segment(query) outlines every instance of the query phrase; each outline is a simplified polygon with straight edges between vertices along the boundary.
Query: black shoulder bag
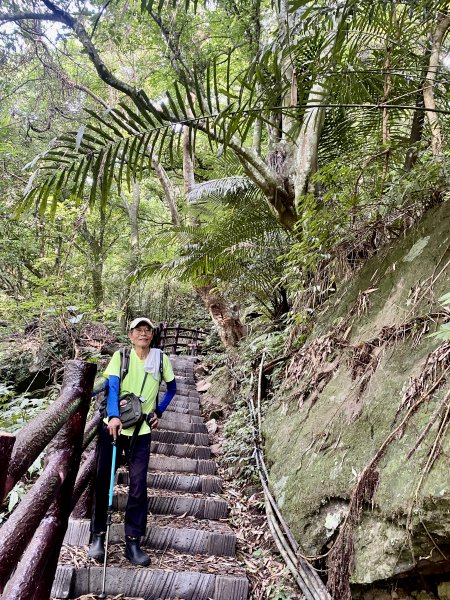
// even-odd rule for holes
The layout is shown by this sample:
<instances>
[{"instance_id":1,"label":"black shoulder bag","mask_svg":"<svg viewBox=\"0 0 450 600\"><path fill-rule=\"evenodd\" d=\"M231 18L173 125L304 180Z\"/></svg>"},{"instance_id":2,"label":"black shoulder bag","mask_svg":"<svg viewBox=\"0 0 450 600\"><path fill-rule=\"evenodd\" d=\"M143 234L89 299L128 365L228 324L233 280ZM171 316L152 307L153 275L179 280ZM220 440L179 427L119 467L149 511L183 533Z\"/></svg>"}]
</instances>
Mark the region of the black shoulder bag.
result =
<instances>
[{"instance_id":1,"label":"black shoulder bag","mask_svg":"<svg viewBox=\"0 0 450 600\"><path fill-rule=\"evenodd\" d=\"M142 394L148 374L146 371L142 384L139 396L137 396L133 393L129 393L125 394L119 398L119 417L122 423L123 428L125 429L141 423L145 418L142 409L143 400L142 399Z\"/></svg>"}]
</instances>

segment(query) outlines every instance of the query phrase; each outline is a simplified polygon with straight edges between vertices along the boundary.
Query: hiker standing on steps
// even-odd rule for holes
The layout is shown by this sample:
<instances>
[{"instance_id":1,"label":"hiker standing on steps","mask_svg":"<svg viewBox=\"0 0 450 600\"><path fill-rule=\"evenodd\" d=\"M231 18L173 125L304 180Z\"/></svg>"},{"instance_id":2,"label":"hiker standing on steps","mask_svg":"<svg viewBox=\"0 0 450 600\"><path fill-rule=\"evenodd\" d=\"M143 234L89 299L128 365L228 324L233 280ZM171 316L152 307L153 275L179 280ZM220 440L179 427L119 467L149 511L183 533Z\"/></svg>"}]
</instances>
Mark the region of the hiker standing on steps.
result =
<instances>
[{"instance_id":1,"label":"hiker standing on steps","mask_svg":"<svg viewBox=\"0 0 450 600\"><path fill-rule=\"evenodd\" d=\"M154 332L154 326L148 318L138 317L130 323L128 336L133 347L129 356L128 371L121 382L121 359L119 351L115 352L103 375L108 379L107 414L100 433L95 488L95 497L91 529L92 539L89 550L88 556L100 561L104 561L104 550L108 501L108 491L111 471L112 455L112 439L116 440L117 456L125 455L129 472L129 492L125 515L125 557L133 564L147 567L150 563L150 557L140 549L140 538L145 534L148 508L147 495L147 475L150 452L151 430L157 428L159 419L176 392L176 384L172 367L169 358L158 349L150 347ZM126 393L134 393L143 400L142 411L147 417L140 427L138 434L133 437L134 427L123 429L119 410L119 398ZM159 389L160 372L168 387L160 405L156 407L157 396Z\"/></svg>"}]
</instances>

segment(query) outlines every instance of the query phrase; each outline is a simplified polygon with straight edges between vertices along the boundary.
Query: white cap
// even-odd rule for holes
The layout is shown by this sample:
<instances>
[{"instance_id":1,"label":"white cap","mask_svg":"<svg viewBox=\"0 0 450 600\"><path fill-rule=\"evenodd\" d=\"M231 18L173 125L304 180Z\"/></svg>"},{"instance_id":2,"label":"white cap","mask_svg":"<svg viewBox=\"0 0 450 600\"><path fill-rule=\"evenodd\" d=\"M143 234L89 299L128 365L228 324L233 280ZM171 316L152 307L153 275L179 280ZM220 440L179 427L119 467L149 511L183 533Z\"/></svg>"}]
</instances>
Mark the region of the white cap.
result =
<instances>
[{"instance_id":1,"label":"white cap","mask_svg":"<svg viewBox=\"0 0 450 600\"><path fill-rule=\"evenodd\" d=\"M138 317L131 321L131 322L129 326L129 330L131 330L138 326L141 323L145 323L149 325L152 329L154 329L154 325L153 324L148 318L144 317Z\"/></svg>"}]
</instances>

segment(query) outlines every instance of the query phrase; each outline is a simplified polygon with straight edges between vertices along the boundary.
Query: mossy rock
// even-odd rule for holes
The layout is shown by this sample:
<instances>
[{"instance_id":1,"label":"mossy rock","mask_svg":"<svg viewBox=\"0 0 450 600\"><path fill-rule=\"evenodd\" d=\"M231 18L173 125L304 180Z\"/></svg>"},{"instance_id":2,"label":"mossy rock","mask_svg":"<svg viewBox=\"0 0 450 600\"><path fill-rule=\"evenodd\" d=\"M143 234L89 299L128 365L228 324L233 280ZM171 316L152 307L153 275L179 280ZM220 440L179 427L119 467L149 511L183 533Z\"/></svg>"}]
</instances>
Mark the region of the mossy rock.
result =
<instances>
[{"instance_id":1,"label":"mossy rock","mask_svg":"<svg viewBox=\"0 0 450 600\"><path fill-rule=\"evenodd\" d=\"M222 406L225 405L231 405L233 401L233 397L230 386L231 384L228 369L226 366L218 368L209 376L205 379L211 384L205 395L205 401Z\"/></svg>"},{"instance_id":2,"label":"mossy rock","mask_svg":"<svg viewBox=\"0 0 450 600\"><path fill-rule=\"evenodd\" d=\"M318 397L297 403L282 393L270 406L264 424L265 450L270 469L270 484L284 515L303 551L309 555L322 554L343 518L359 475L406 413L406 408L397 413L407 382L419 375L428 356L439 345L439 341L421 334L422 322L415 329L379 344L382 348L365 380L352 369L351 348L339 348L339 364ZM442 442L442 451L428 475L422 476L437 430L436 423L414 453L408 457L437 407L450 387L447 383L430 396L411 417L402 434L392 440L378 461L379 483L371 502L364 506L362 517L353 534L355 548L352 582L363 584L399 576L416 567L424 572L431 568L439 569L439 554L433 544L450 546L450 487L447 458L450 448L448 436ZM308 344L344 320L360 295L368 290L368 310L352 320L347 342L354 348L378 337L385 327L398 326L437 309L436 298L450 290L450 272L443 268L450 259L450 203L445 203L428 213L421 223L397 243L372 259L348 284L345 291L317 324ZM406 529L407 520L411 525L411 532ZM307 383L301 377L298 386Z\"/></svg>"}]
</instances>

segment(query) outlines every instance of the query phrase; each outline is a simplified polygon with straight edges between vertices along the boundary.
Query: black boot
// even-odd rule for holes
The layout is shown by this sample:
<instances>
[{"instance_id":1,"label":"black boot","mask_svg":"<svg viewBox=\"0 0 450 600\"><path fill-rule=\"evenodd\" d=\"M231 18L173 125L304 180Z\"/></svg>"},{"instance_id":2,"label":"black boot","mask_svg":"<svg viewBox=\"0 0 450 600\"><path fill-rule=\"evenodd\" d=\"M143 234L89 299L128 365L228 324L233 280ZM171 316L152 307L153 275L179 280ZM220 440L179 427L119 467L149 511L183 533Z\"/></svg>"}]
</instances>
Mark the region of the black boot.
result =
<instances>
[{"instance_id":1,"label":"black boot","mask_svg":"<svg viewBox=\"0 0 450 600\"><path fill-rule=\"evenodd\" d=\"M88 557L96 560L102 562L104 561L105 553L104 542L105 544L105 532L97 534L95 533L92 534L92 540L89 548Z\"/></svg>"},{"instance_id":2,"label":"black boot","mask_svg":"<svg viewBox=\"0 0 450 600\"><path fill-rule=\"evenodd\" d=\"M150 558L146 553L141 550L140 545L140 538L136 537L126 536L125 539L126 543L125 552L125 556L132 564L140 566L148 566L151 562Z\"/></svg>"}]
</instances>

